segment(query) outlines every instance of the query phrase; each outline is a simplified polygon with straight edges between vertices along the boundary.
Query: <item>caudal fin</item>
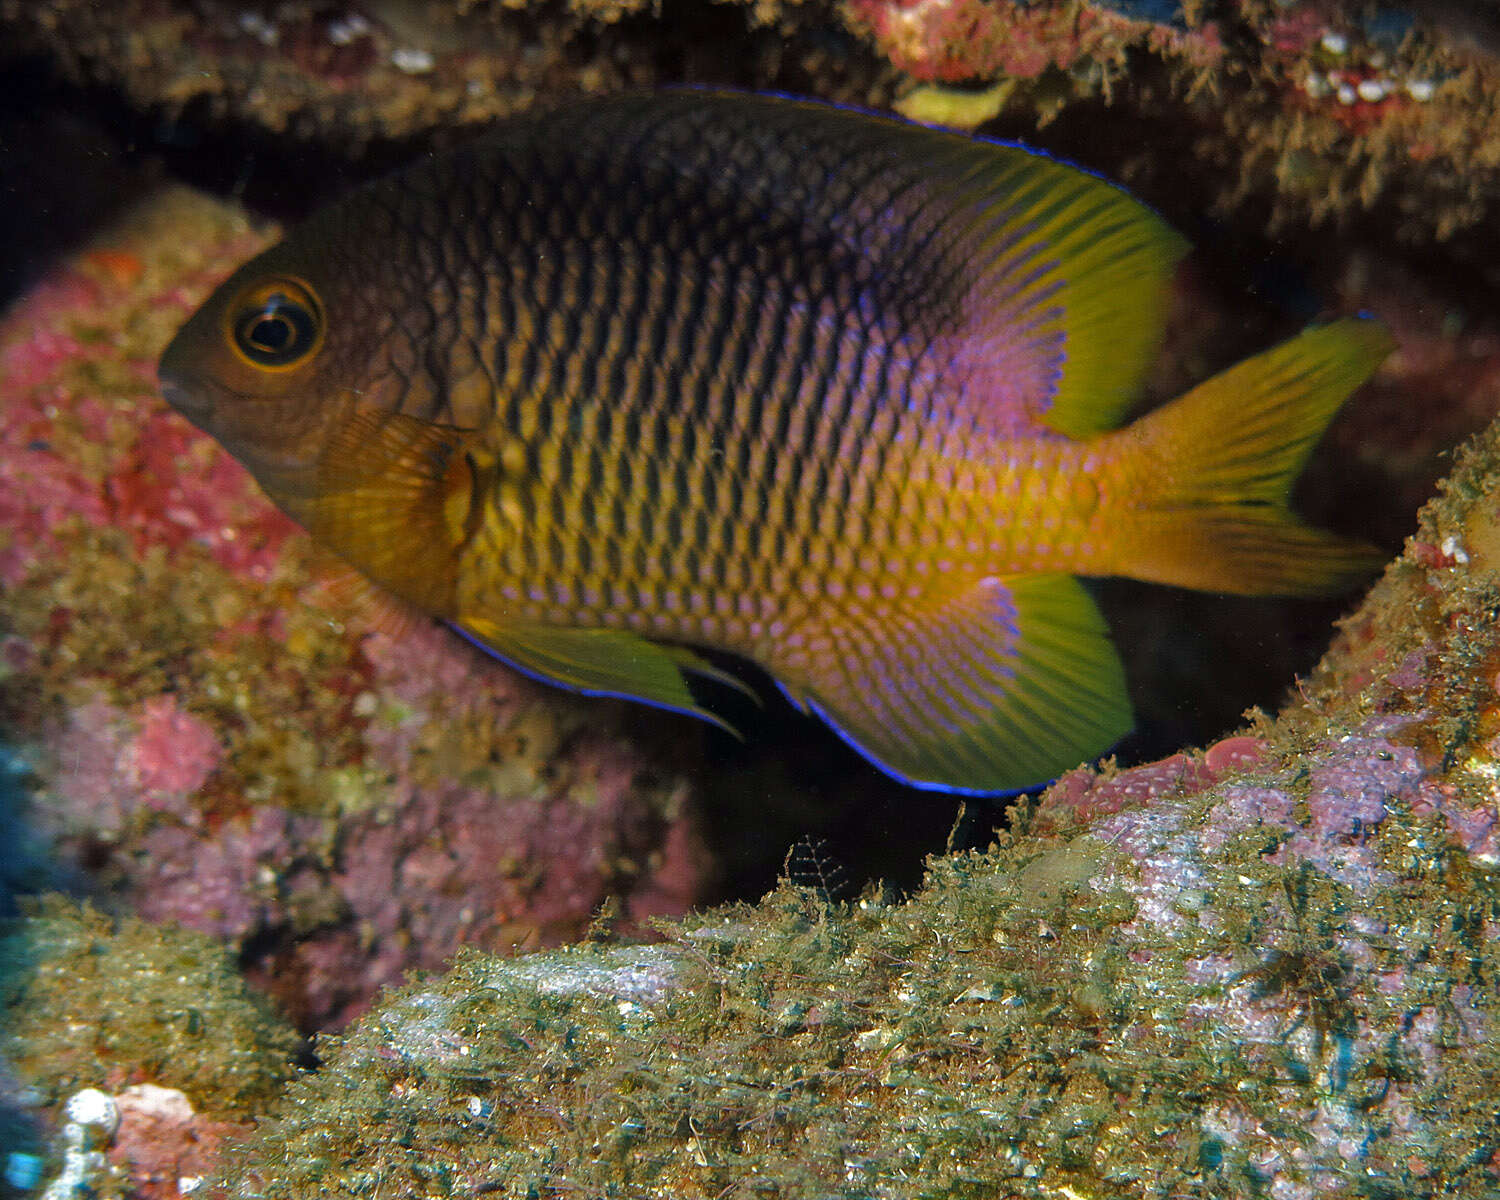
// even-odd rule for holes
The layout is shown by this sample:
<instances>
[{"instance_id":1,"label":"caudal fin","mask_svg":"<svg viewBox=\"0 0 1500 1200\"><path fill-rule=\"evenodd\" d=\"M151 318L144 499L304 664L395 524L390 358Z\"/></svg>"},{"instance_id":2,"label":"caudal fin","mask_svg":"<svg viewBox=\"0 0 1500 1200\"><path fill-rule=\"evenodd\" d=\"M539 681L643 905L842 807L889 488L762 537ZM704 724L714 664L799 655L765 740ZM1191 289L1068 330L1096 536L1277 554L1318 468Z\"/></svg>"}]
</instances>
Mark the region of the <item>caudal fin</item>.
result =
<instances>
[{"instance_id":1,"label":"caudal fin","mask_svg":"<svg viewBox=\"0 0 1500 1200\"><path fill-rule=\"evenodd\" d=\"M1202 590L1244 594L1318 595L1336 593L1374 572L1384 557L1375 546L1307 527L1289 509L1289 493L1312 448L1344 400L1369 377L1394 345L1389 333L1376 321L1350 318L1315 327L1220 374L1142 419L1124 435L1139 438L1151 472L1150 492L1140 513L1140 545L1122 572L1138 578Z\"/></svg>"}]
</instances>

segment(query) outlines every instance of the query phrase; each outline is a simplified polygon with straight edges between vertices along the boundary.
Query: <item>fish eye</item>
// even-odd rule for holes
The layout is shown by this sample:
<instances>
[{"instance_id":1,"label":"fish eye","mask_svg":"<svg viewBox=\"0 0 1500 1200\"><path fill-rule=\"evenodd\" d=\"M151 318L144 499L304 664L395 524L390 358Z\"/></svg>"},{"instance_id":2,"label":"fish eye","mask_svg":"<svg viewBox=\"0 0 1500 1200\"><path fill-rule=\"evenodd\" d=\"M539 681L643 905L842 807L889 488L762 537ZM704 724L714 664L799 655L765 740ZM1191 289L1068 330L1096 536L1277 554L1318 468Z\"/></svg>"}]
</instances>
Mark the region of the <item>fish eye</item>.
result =
<instances>
[{"instance_id":1,"label":"fish eye","mask_svg":"<svg viewBox=\"0 0 1500 1200\"><path fill-rule=\"evenodd\" d=\"M321 343L324 322L321 309L310 289L295 280L280 279L258 284L247 292L235 309L232 324L233 342L239 353L251 363L267 368L289 368L305 360Z\"/></svg>"}]
</instances>

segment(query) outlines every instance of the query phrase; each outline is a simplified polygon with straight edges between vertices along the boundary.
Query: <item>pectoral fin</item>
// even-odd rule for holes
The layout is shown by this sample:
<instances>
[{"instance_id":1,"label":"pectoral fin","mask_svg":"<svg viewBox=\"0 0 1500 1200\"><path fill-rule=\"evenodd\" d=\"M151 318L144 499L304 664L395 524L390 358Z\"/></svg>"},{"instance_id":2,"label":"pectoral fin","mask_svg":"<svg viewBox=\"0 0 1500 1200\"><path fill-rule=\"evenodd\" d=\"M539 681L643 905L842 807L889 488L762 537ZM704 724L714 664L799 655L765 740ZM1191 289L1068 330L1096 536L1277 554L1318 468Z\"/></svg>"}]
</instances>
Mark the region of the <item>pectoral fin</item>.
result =
<instances>
[{"instance_id":1,"label":"pectoral fin","mask_svg":"<svg viewBox=\"0 0 1500 1200\"><path fill-rule=\"evenodd\" d=\"M468 446L473 437L465 431L395 413L358 412L334 429L317 467L316 487L294 494L273 494L287 511L305 527L316 542L396 596L419 609L443 617L453 612L458 553L474 528L482 491Z\"/></svg>"}]
</instances>

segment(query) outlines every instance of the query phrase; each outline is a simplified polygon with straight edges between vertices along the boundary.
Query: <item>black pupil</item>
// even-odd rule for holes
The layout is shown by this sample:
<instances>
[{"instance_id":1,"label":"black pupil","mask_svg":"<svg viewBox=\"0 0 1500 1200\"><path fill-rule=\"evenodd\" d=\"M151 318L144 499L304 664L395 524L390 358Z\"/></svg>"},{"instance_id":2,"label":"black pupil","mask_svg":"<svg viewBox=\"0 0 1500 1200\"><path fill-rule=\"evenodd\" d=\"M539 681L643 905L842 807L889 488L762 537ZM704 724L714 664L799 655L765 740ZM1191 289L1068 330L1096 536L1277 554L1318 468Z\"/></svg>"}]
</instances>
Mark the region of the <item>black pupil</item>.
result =
<instances>
[{"instance_id":1,"label":"black pupil","mask_svg":"<svg viewBox=\"0 0 1500 1200\"><path fill-rule=\"evenodd\" d=\"M282 366L294 362L311 349L316 337L315 317L304 305L280 293L276 293L267 297L263 303L243 314L238 324L238 339L242 350L251 360L261 365Z\"/></svg>"},{"instance_id":2,"label":"black pupil","mask_svg":"<svg viewBox=\"0 0 1500 1200\"><path fill-rule=\"evenodd\" d=\"M284 351L294 336L292 328L282 315L272 313L264 316L255 322L249 333L250 341L259 348L272 352Z\"/></svg>"}]
</instances>

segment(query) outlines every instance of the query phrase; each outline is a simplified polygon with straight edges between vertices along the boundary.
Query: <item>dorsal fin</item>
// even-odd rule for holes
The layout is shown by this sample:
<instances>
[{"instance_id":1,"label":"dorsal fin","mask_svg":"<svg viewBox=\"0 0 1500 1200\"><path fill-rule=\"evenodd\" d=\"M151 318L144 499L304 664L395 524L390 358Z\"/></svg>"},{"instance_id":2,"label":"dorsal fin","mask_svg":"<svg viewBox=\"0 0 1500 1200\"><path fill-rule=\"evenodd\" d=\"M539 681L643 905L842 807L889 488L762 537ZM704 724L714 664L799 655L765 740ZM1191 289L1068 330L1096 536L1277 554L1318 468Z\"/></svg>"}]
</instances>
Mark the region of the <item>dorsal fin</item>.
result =
<instances>
[{"instance_id":1,"label":"dorsal fin","mask_svg":"<svg viewBox=\"0 0 1500 1200\"><path fill-rule=\"evenodd\" d=\"M860 110L782 97L694 89L583 102L501 127L492 146L503 155L548 164L541 176L573 179L579 170L632 180L634 203L671 238L695 246L687 230L715 232L697 251L705 269L730 259L774 279L778 300L818 304L846 323L848 337L862 344L875 328L944 376L931 413L1002 434L1054 432L1076 439L1116 427L1135 398L1163 331L1171 273L1187 244L1154 213L1118 186L1026 147L981 139Z\"/></svg>"},{"instance_id":2,"label":"dorsal fin","mask_svg":"<svg viewBox=\"0 0 1500 1200\"><path fill-rule=\"evenodd\" d=\"M1166 320L1172 273L1188 245L1151 211L1118 188L1083 171L1016 147L981 143L973 147L974 173L959 186L972 190L974 283L967 299L968 321L960 355L974 366L969 400L981 409L979 424L992 425L998 407L1020 406L1029 418L1073 439L1117 428L1136 399L1160 342Z\"/></svg>"},{"instance_id":3,"label":"dorsal fin","mask_svg":"<svg viewBox=\"0 0 1500 1200\"><path fill-rule=\"evenodd\" d=\"M1047 429L1076 439L1118 427L1137 395L1163 335L1174 267L1188 247L1183 238L1123 188L1037 151L826 104L729 93L689 92L644 101L658 119L676 105L681 123L730 136L746 147L744 163L704 162L700 137L689 141L664 120L655 128L664 150L683 171L709 173L700 183L727 208L749 209L805 226L830 261L840 256L861 276L861 300L879 320L899 315L908 332L931 338L939 366L955 372L959 387L944 386L955 415L981 429L1012 435ZM808 183L807 174L827 173L823 184Z\"/></svg>"},{"instance_id":4,"label":"dorsal fin","mask_svg":"<svg viewBox=\"0 0 1500 1200\"><path fill-rule=\"evenodd\" d=\"M924 190L937 189L946 255L953 261L948 273L954 317L936 340L958 415L982 429L1009 436L1036 432L1039 426L1075 439L1117 428L1138 396L1163 334L1174 268L1188 247L1185 241L1153 212L1122 189L1083 170L1020 146L974 139L918 127L894 125L891 135L912 139L911 150L926 157Z\"/></svg>"}]
</instances>

